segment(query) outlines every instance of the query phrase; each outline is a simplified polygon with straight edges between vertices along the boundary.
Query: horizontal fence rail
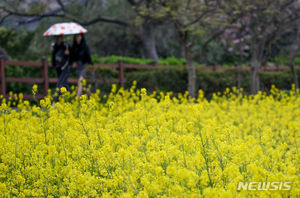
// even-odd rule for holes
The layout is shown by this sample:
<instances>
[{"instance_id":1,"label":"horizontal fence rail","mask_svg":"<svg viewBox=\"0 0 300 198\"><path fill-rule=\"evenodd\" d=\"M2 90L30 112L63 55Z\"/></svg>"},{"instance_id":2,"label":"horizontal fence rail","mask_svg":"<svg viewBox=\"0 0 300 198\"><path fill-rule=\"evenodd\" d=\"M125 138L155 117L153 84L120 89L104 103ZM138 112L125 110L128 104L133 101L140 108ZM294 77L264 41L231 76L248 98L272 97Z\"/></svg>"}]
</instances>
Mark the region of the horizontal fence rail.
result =
<instances>
[{"instance_id":1,"label":"horizontal fence rail","mask_svg":"<svg viewBox=\"0 0 300 198\"><path fill-rule=\"evenodd\" d=\"M37 83L43 85L43 93L35 96L37 98L42 98L48 94L49 83L57 83L58 79L56 78L49 78L48 73L48 68L51 67L51 63L47 62L45 58L42 58L41 62L17 61L6 60L2 57L0 57L0 76L1 82L0 89L1 87L0 94L5 97L9 97L8 96L6 88L6 83L12 82L23 83ZM95 68L108 67L118 69L118 79L115 80L105 81L101 79L97 79L89 80L89 82L102 83L108 82L111 83L118 83L123 88L125 84L124 73L124 69L151 69L155 67L152 65L144 65L128 64L124 64L121 60L116 64L94 64L93 67L88 69L89 72L94 72ZM32 67L38 67L42 68L42 77L40 78L13 77L6 77L5 72L5 66L10 66L15 67L13 66ZM73 78L69 78L67 83L76 84L79 79ZM24 94L24 99L32 99L33 95Z\"/></svg>"},{"instance_id":2,"label":"horizontal fence rail","mask_svg":"<svg viewBox=\"0 0 300 198\"><path fill-rule=\"evenodd\" d=\"M56 78L49 78L48 73L48 68L52 65L43 58L40 62L18 61L5 60L3 57L0 57L0 75L1 83L0 87L1 89L0 94L4 97L8 97L6 89L6 83L12 82L23 83L36 83L43 84L43 93L35 96L37 98L42 98L48 94L49 83L56 83L58 79ZM94 68L89 68L89 72L95 71L95 68L108 67L118 69L118 79L109 82L111 83L118 83L122 88L125 85L124 72L125 69L152 69L156 67L155 65L146 65L128 64L124 64L121 60L116 64L94 64L93 66ZM20 66L24 67L28 66L33 67L38 67L42 68L42 77L40 78L11 77L5 77L5 66ZM215 65L211 66L202 66L198 69L205 70L212 70L212 71L233 69L235 68L239 68L243 70L251 70L251 67L237 67L220 66ZM291 68L287 66L281 66L277 65L275 66L264 66L260 69L266 71L278 71ZM90 82L103 83L108 82L101 79L93 79L88 81ZM69 78L67 82L73 84L77 83L77 79L73 78ZM30 95L24 95L24 99L30 99L34 96L29 94ZM294 68L300 68L300 66L298 66Z\"/></svg>"}]
</instances>

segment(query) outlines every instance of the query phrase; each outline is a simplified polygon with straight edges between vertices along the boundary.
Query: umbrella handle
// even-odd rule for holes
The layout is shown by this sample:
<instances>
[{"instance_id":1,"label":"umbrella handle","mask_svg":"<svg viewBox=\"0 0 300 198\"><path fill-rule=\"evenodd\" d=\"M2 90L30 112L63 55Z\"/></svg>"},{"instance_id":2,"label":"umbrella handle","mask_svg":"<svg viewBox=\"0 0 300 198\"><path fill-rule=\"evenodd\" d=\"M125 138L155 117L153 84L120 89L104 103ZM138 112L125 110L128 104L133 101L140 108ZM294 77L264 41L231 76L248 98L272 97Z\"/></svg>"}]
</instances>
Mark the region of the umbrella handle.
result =
<instances>
[{"instance_id":1,"label":"umbrella handle","mask_svg":"<svg viewBox=\"0 0 300 198\"><path fill-rule=\"evenodd\" d=\"M61 70L63 70L69 66L69 61L67 61L64 66L61 67Z\"/></svg>"},{"instance_id":2,"label":"umbrella handle","mask_svg":"<svg viewBox=\"0 0 300 198\"><path fill-rule=\"evenodd\" d=\"M65 54L68 55L70 54L68 47L65 51Z\"/></svg>"}]
</instances>

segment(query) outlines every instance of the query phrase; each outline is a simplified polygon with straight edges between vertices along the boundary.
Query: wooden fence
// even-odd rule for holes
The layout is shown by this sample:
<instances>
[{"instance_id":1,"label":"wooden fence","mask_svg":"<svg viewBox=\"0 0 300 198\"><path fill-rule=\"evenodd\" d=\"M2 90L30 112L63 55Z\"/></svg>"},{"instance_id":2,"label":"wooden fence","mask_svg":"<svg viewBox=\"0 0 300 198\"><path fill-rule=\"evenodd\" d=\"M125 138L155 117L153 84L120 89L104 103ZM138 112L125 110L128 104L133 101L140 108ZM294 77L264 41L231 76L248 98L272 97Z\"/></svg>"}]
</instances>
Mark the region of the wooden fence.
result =
<instances>
[{"instance_id":1,"label":"wooden fence","mask_svg":"<svg viewBox=\"0 0 300 198\"><path fill-rule=\"evenodd\" d=\"M6 83L10 82L27 83L35 83L42 84L43 89L43 93L36 96L36 98L43 98L48 92L49 87L49 83L56 83L58 79L56 78L49 78L48 73L48 69L51 65L51 63L47 62L45 58L42 58L41 62L14 61L6 60L0 56L0 75L1 83L0 88L1 86L0 94L6 97L8 96L6 88ZM9 66L13 67L14 66L29 67L37 67L42 68L42 77L38 78L11 77L6 77L5 72L5 67ZM94 64L94 69L89 72L94 72L96 68L103 67L109 67L118 69L118 79L112 82L119 83L123 88L125 83L124 74L124 69L151 69L155 67L152 65L141 65L129 64L125 64L121 61L119 61L118 64ZM69 78L67 83L77 83L77 79L73 78ZM88 81L91 82L103 83L102 79L96 79ZM30 95L24 95L24 99L30 99L34 97Z\"/></svg>"},{"instance_id":2,"label":"wooden fence","mask_svg":"<svg viewBox=\"0 0 300 198\"><path fill-rule=\"evenodd\" d=\"M43 85L43 93L36 96L37 98L41 98L47 95L49 87L49 83L56 83L58 78L49 78L48 73L48 69L51 64L44 58L39 62L17 61L6 60L2 57L0 57L0 76L1 82L0 89L0 94L7 98L8 95L6 89L6 83L10 82L29 83L38 83ZM42 78L35 78L13 77L6 77L5 72L5 66L19 66L24 67L29 66L42 68ZM153 65L143 65L129 64L125 64L121 61L119 61L118 64L94 64L94 69L91 69L93 73L97 67L109 67L118 69L118 79L113 83L119 83L123 88L125 83L124 75L125 69L152 69L156 67ZM268 71L279 71L283 69L288 69L291 67L283 66L265 66L261 70ZM207 70L214 70L212 71L230 69L234 67L215 66L200 67L200 69ZM103 83L102 79L94 79L89 81L91 82ZM77 83L77 79L73 78L69 78L68 81L70 83ZM24 99L30 99L34 97L31 95L24 95ZM243 67L244 70L250 70L250 67ZM296 68L300 68L298 65Z\"/></svg>"}]
</instances>

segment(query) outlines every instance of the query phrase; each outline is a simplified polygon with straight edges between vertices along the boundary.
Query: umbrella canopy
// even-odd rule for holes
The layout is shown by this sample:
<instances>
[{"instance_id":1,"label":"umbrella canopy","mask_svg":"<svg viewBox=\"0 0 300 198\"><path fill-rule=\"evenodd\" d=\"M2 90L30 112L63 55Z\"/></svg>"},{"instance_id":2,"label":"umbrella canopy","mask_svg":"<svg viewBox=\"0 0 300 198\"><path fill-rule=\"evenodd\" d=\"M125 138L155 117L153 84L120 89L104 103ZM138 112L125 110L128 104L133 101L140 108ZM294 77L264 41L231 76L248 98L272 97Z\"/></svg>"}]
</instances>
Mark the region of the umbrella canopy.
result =
<instances>
[{"instance_id":1,"label":"umbrella canopy","mask_svg":"<svg viewBox=\"0 0 300 198\"><path fill-rule=\"evenodd\" d=\"M51 26L43 35L46 36L50 36L67 35L78 34L82 34L87 32L87 30L80 25L76 23L72 22L68 22L64 23L58 23Z\"/></svg>"}]
</instances>

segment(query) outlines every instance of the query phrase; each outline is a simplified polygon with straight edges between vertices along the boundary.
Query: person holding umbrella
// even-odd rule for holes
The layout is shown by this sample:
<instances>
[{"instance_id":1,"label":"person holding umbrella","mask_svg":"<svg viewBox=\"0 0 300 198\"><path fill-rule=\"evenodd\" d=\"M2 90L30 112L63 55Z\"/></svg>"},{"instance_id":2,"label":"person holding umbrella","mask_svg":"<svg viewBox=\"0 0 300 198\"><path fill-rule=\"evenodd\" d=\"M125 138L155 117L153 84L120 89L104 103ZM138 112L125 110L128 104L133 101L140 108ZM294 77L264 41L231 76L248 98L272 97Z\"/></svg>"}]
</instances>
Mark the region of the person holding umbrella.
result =
<instances>
[{"instance_id":1,"label":"person holding umbrella","mask_svg":"<svg viewBox=\"0 0 300 198\"><path fill-rule=\"evenodd\" d=\"M70 53L69 48L70 50L70 46L69 44L64 42L63 39L63 35L58 35L60 36L55 36L55 42L52 46L52 56L51 58L52 62L52 66L55 67L58 79L58 81L56 87L60 89L64 87L68 90L69 90L69 86L67 82L70 72L70 60L69 62L70 57ZM59 89L58 95L60 95L60 91Z\"/></svg>"},{"instance_id":2,"label":"person holding umbrella","mask_svg":"<svg viewBox=\"0 0 300 198\"><path fill-rule=\"evenodd\" d=\"M70 48L69 44L63 42L63 35L71 35L82 34L88 31L77 23L70 22L66 22L68 23L58 23L51 26L44 34L44 36L55 36L55 43L53 44L52 51L52 63L53 67L55 67L57 74L58 80L57 85L56 87L60 89L61 87L65 87L69 91L69 87L67 81L68 78L70 73L71 64L70 59L71 55ZM60 94L60 90L59 93L57 94Z\"/></svg>"},{"instance_id":3,"label":"person holding umbrella","mask_svg":"<svg viewBox=\"0 0 300 198\"><path fill-rule=\"evenodd\" d=\"M79 97L80 97L83 87L82 82L85 76L85 70L88 64L93 64L91 59L89 47L86 43L85 38L83 34L77 34L74 36L73 43L73 44L71 48L71 62L74 68L75 66L78 76L78 87L76 96Z\"/></svg>"}]
</instances>

